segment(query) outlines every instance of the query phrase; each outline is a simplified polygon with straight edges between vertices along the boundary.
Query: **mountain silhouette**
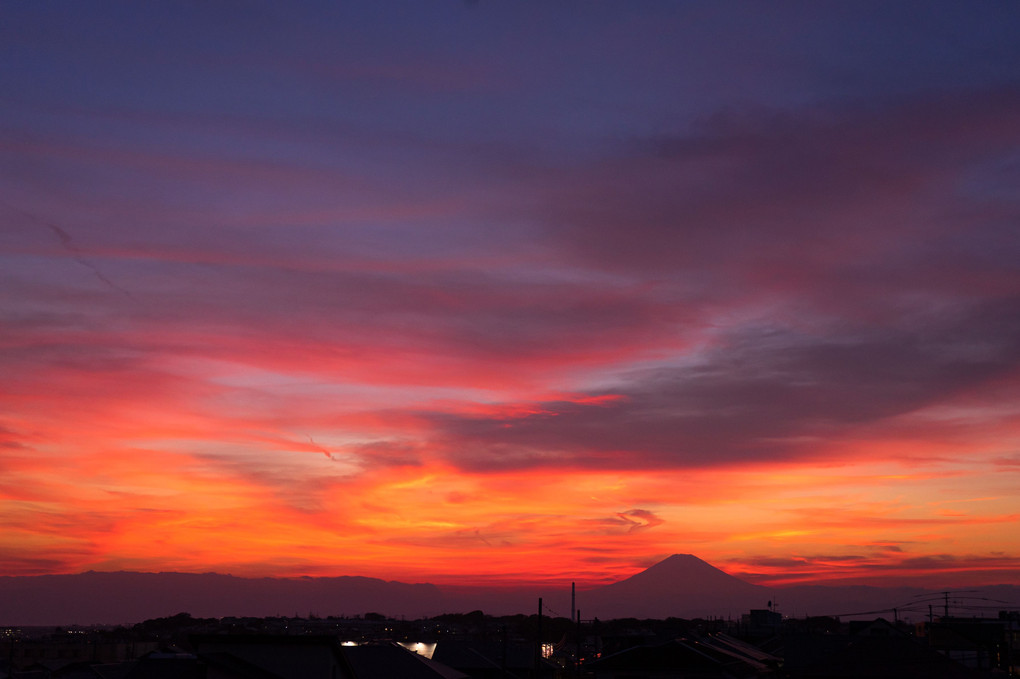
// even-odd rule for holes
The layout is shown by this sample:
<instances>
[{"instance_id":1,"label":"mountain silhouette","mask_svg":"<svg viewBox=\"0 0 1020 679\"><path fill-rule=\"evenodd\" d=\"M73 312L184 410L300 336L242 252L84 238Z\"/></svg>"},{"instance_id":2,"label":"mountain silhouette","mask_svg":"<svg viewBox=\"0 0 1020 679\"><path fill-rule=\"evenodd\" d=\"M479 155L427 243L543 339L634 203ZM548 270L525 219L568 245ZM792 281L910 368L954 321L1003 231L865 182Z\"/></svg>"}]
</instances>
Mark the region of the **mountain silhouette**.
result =
<instances>
[{"instance_id":1,"label":"mountain silhouette","mask_svg":"<svg viewBox=\"0 0 1020 679\"><path fill-rule=\"evenodd\" d=\"M405 583L357 576L278 578L246 578L220 574L109 572L90 571L80 574L0 577L0 624L48 625L138 622L150 618L169 616L184 611L197 617L303 615L311 613L319 615L359 614L371 611L397 616L408 615L415 617L443 612L442 594L435 585Z\"/></svg>"},{"instance_id":2,"label":"mountain silhouette","mask_svg":"<svg viewBox=\"0 0 1020 679\"><path fill-rule=\"evenodd\" d=\"M481 609L492 616L535 612L539 596L544 598L546 615L569 616L570 588L522 586L509 588L413 584L363 577L245 578L219 574L108 572L89 572L73 575L0 576L0 625L52 625L137 622L187 611L197 617L298 615L349 615L373 612L412 618ZM804 585L773 589L747 583L690 554L675 554L620 582L579 591L576 604L585 619L694 617L738 617L749 610L766 608L778 596L783 614L795 616L829 615L874 617L875 612L940 592L921 588L820 585ZM1020 604L1020 587L1012 585L982 586L971 592L1014 608Z\"/></svg>"},{"instance_id":3,"label":"mountain silhouette","mask_svg":"<svg viewBox=\"0 0 1020 679\"><path fill-rule=\"evenodd\" d=\"M682 617L738 616L752 608L766 608L771 597L769 589L748 583L725 572L690 554L675 554L624 580L584 592L581 600L584 604L583 615L607 618L626 617L649 618Z\"/></svg>"}]
</instances>

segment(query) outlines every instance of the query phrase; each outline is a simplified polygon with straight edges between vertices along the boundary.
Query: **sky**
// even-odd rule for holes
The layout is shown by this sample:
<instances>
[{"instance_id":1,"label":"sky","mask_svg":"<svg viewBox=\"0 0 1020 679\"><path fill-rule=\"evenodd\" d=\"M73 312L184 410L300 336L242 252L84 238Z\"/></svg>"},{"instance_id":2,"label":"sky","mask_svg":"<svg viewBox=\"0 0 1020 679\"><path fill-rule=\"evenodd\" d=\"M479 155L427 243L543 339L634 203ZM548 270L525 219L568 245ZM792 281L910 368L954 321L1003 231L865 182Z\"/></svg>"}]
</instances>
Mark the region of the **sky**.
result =
<instances>
[{"instance_id":1,"label":"sky","mask_svg":"<svg viewBox=\"0 0 1020 679\"><path fill-rule=\"evenodd\" d=\"M959 585L1020 582L1020 43L1020 5L1013 2L725 2L609 1L49 2L5 1L0 33L0 573L16 575L128 570L232 573L245 576L360 575L438 584L605 583L628 576L674 553L690 553L749 581Z\"/></svg>"}]
</instances>

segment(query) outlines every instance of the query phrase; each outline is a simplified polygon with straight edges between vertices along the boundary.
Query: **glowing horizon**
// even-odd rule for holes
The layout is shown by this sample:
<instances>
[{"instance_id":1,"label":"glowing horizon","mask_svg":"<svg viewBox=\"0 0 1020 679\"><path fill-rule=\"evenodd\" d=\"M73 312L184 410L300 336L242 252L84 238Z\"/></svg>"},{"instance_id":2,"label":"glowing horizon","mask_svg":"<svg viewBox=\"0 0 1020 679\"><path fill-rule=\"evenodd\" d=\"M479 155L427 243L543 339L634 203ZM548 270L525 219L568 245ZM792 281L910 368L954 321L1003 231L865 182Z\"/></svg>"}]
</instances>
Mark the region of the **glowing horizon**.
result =
<instances>
[{"instance_id":1,"label":"glowing horizon","mask_svg":"<svg viewBox=\"0 0 1020 679\"><path fill-rule=\"evenodd\" d=\"M452 585L574 581L588 587L622 579L674 553L689 553L751 582L923 583L950 586L1020 582L1020 206L1020 89L1016 7L934 3L923 25L897 6L670 6L503 7L483 2L386 10L312 3L301 10L251 8L243 23L213 6L157 10L84 3L52 12L30 6L12 8L3 35L0 186L0 566L6 576L112 570L218 572L249 576L355 575Z\"/></svg>"}]
</instances>

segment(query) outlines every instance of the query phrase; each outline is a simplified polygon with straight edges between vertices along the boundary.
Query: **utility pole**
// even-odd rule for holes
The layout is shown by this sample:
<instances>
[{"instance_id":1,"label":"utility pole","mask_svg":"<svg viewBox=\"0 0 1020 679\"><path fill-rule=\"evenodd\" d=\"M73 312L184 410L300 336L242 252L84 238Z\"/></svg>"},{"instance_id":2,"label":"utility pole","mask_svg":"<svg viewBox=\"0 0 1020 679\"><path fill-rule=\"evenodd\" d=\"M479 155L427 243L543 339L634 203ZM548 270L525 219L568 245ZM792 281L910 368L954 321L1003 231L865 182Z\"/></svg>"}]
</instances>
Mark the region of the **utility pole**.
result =
<instances>
[{"instance_id":1,"label":"utility pole","mask_svg":"<svg viewBox=\"0 0 1020 679\"><path fill-rule=\"evenodd\" d=\"M578 608L576 611L576 677L580 679L582 670L581 669L581 648L582 644L581 627L581 618L580 611Z\"/></svg>"},{"instance_id":2,"label":"utility pole","mask_svg":"<svg viewBox=\"0 0 1020 679\"><path fill-rule=\"evenodd\" d=\"M501 677L504 679L507 677L507 661L508 639L508 634L507 625L504 623L502 627L502 645L501 668Z\"/></svg>"},{"instance_id":3,"label":"utility pole","mask_svg":"<svg viewBox=\"0 0 1020 679\"><path fill-rule=\"evenodd\" d=\"M944 615L945 619L949 617L949 592L947 591L943 593L945 598Z\"/></svg>"},{"instance_id":4,"label":"utility pole","mask_svg":"<svg viewBox=\"0 0 1020 679\"><path fill-rule=\"evenodd\" d=\"M572 622L576 621L575 665L576 669L576 673L579 678L580 675L580 650L581 646L580 633L580 617L579 610L576 609L576 582L571 582L571 609Z\"/></svg>"},{"instance_id":5,"label":"utility pole","mask_svg":"<svg viewBox=\"0 0 1020 679\"><path fill-rule=\"evenodd\" d=\"M538 603L537 643L535 658L535 676L539 677L541 673L542 651L542 610L543 600L539 596Z\"/></svg>"}]
</instances>

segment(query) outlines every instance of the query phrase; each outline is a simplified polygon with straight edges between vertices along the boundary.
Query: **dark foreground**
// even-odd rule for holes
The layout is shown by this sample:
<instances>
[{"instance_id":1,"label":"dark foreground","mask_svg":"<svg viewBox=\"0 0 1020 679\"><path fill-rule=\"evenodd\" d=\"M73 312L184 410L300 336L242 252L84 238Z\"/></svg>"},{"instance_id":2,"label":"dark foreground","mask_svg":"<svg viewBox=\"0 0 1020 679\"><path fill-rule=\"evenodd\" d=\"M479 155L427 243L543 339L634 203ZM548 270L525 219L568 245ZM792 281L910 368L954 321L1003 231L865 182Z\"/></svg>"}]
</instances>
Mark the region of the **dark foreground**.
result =
<instances>
[{"instance_id":1,"label":"dark foreground","mask_svg":"<svg viewBox=\"0 0 1020 679\"><path fill-rule=\"evenodd\" d=\"M124 627L0 628L0 679L451 679L599 677L604 679L743 678L812 679L866 677L966 678L1020 676L1020 613L1006 610L990 618L943 617L915 624L881 619L845 622L829 617L789 619L769 610L756 610L736 620L575 620L528 615L492 617L478 611L413 621L393 620L374 613L354 618L194 618L184 613Z\"/></svg>"}]
</instances>

